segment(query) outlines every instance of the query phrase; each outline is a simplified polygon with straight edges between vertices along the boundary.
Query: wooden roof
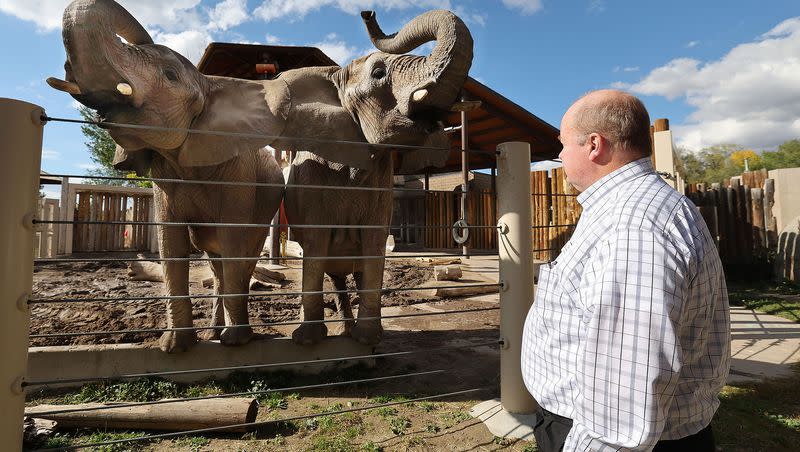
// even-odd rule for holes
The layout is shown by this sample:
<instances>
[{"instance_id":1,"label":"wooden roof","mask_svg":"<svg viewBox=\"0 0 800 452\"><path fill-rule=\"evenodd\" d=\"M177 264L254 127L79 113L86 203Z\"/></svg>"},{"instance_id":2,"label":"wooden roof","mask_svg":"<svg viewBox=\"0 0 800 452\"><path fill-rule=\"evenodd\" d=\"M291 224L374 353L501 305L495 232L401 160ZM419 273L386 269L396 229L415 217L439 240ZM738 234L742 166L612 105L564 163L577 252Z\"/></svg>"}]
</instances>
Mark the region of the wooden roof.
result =
<instances>
[{"instance_id":1,"label":"wooden roof","mask_svg":"<svg viewBox=\"0 0 800 452\"><path fill-rule=\"evenodd\" d=\"M532 162L556 157L562 148L558 138L559 130L470 76L464 86L464 97L468 100L477 100L481 102L479 107L467 113L468 149L494 152L498 144L508 141L521 141L531 143ZM215 43L209 44L197 67L202 74L234 77L253 80L263 78L256 71L256 63L276 63L279 71L311 66L331 66L337 64L318 48L245 44ZM450 133L452 150L445 166L441 168L430 168L430 173L440 173L461 170L461 131L455 130ZM494 164L495 155L488 153L469 153L469 169L491 168ZM450 113L445 122L446 127L461 126L461 113Z\"/></svg>"}]
</instances>

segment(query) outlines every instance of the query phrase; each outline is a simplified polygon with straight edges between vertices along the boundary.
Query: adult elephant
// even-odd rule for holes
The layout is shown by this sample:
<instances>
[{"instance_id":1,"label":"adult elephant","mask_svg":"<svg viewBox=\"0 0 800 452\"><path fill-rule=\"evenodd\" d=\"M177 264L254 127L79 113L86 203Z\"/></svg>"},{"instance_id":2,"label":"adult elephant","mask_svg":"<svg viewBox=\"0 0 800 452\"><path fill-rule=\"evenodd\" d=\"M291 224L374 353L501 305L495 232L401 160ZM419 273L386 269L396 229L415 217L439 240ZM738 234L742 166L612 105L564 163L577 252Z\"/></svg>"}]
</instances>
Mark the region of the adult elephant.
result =
<instances>
[{"instance_id":1,"label":"adult elephant","mask_svg":"<svg viewBox=\"0 0 800 452\"><path fill-rule=\"evenodd\" d=\"M160 129L125 128L109 124L109 131L120 147L115 160L120 168L131 168L143 175L149 167L155 177L215 180L258 181L265 180L247 172L263 165L255 160L263 146L302 151L293 164L291 182L391 188L392 166L390 152L369 147L367 143L430 145L441 149L404 152L402 164L408 169L439 165L448 157L447 142L439 119L454 103L471 64L473 42L463 22L447 11L433 11L416 18L394 37L385 37L370 12L363 15L379 52L357 60L345 67L317 67L286 71L274 80L252 81L201 75L188 60L166 47L154 43L142 26L123 8L111 0L76 0L65 9L62 35L67 53L65 80L47 79L53 87L72 94L78 101L97 110L105 122L153 126ZM261 188L211 186L200 190L179 184L159 184L158 220L188 220L187 211L206 221L261 222L273 212L273 199L256 198ZM387 224L391 214L391 194L345 196L342 190L293 189L287 193L287 210L293 221L309 224ZM372 244L378 238L376 230L326 229L301 231L305 253L312 256L328 256L360 250L382 255L386 229L381 232L380 248ZM241 228L192 228L163 227L159 229L162 257L186 256L190 237L203 250L219 244L222 232L230 229L233 242L246 236ZM306 292L322 286L322 271L361 273L359 287L380 289L383 263L379 258L365 267L364 260L332 268L320 261L307 261L302 286ZM169 263L165 270L169 295L186 295L185 263ZM191 325L191 306L188 300L169 300L167 313L170 327ZM165 332L160 345L167 351L184 350L196 340L194 331ZM226 297L223 302L229 326L247 323L246 300ZM373 343L380 339L380 322L363 320L354 326L351 334L362 342ZM304 324L292 335L298 343L313 343L327 334L324 325ZM304 321L322 318L322 296L303 295ZM379 314L380 297L373 291L363 294L359 316ZM223 329L222 338L225 343L243 343L251 334L249 327ZM429 57L398 55L433 39L439 42ZM220 293L233 293L229 279L224 261ZM356 211L374 208L382 213L373 217ZM236 272L246 281L249 271ZM263 240L264 232L252 235ZM252 271L252 261L243 269ZM203 132L229 132L224 135ZM317 234L327 237L316 241Z\"/></svg>"}]
</instances>

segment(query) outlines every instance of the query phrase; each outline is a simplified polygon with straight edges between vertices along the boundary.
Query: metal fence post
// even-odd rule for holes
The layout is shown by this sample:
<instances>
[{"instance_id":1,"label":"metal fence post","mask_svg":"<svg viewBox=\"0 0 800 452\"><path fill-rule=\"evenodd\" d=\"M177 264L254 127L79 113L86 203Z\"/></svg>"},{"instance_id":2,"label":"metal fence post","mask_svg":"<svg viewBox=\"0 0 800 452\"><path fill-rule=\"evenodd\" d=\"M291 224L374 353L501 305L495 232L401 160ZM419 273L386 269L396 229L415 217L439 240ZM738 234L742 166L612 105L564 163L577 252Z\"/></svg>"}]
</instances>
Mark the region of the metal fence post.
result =
<instances>
[{"instance_id":1,"label":"metal fence post","mask_svg":"<svg viewBox=\"0 0 800 452\"><path fill-rule=\"evenodd\" d=\"M0 98L0 153L5 159L0 167L0 211L0 248L2 255L0 262L0 345L2 349L3 364L0 368L0 441L4 450L21 450L24 406L25 398L22 383L26 371L29 334L29 313L27 302L32 287L34 240L34 229L33 220L37 208L43 127L42 117L45 112L41 107L17 100Z\"/></svg>"},{"instance_id":2,"label":"metal fence post","mask_svg":"<svg viewBox=\"0 0 800 452\"><path fill-rule=\"evenodd\" d=\"M497 168L497 190L499 269L499 276L504 285L500 293L500 333L503 344L501 351L501 405L509 413L522 414L533 413L536 408L536 403L523 384L520 362L520 354L524 321L533 300L533 278L531 212L530 145L522 142L508 142L498 145Z\"/></svg>"}]
</instances>

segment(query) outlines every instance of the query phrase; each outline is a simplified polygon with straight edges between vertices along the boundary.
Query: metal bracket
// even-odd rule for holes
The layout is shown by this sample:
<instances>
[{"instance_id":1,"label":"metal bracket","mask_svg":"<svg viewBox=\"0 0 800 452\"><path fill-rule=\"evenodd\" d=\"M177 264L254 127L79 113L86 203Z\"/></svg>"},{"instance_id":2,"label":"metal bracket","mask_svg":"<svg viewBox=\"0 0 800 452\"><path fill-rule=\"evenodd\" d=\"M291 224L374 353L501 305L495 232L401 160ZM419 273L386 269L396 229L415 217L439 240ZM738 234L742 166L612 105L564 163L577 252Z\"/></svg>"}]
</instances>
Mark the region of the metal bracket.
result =
<instances>
[{"instance_id":1,"label":"metal bracket","mask_svg":"<svg viewBox=\"0 0 800 452\"><path fill-rule=\"evenodd\" d=\"M506 338L502 337L501 337L499 342L500 344L500 348L504 350L508 350L510 347L510 343Z\"/></svg>"},{"instance_id":2,"label":"metal bracket","mask_svg":"<svg viewBox=\"0 0 800 452\"><path fill-rule=\"evenodd\" d=\"M31 119L34 125L41 126L46 124L48 118L45 111L39 108L37 108L31 111Z\"/></svg>"},{"instance_id":3,"label":"metal bracket","mask_svg":"<svg viewBox=\"0 0 800 452\"><path fill-rule=\"evenodd\" d=\"M14 381L11 385L11 390L13 394L19 395L24 394L24 384L25 380L24 376L21 376L14 380Z\"/></svg>"},{"instance_id":4,"label":"metal bracket","mask_svg":"<svg viewBox=\"0 0 800 452\"><path fill-rule=\"evenodd\" d=\"M509 228L507 224L503 222L499 222L497 226L498 228L498 232L503 235L508 234L509 230Z\"/></svg>"},{"instance_id":5,"label":"metal bracket","mask_svg":"<svg viewBox=\"0 0 800 452\"><path fill-rule=\"evenodd\" d=\"M35 223L35 214L32 212L25 215L24 216L22 220L23 227L30 230L34 230L35 231L36 224Z\"/></svg>"},{"instance_id":6,"label":"metal bracket","mask_svg":"<svg viewBox=\"0 0 800 452\"><path fill-rule=\"evenodd\" d=\"M500 286L500 290L501 292L505 292L508 290L509 286L508 282L504 280L500 280L499 282Z\"/></svg>"},{"instance_id":7,"label":"metal bracket","mask_svg":"<svg viewBox=\"0 0 800 452\"><path fill-rule=\"evenodd\" d=\"M466 243L469 237L469 225L466 220L460 219L453 224L452 235L455 242L460 245ZM456 230L461 227L461 234Z\"/></svg>"}]
</instances>

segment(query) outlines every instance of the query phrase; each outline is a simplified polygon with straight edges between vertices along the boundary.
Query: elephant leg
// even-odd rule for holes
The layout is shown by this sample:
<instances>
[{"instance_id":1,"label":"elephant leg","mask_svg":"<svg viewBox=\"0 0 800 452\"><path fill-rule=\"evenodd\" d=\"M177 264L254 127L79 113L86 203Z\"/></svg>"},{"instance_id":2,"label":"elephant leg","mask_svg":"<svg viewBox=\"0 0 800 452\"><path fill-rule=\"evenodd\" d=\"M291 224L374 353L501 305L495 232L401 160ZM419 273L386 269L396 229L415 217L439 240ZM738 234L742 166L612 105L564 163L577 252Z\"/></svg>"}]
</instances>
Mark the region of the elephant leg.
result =
<instances>
[{"instance_id":1,"label":"elephant leg","mask_svg":"<svg viewBox=\"0 0 800 452\"><path fill-rule=\"evenodd\" d=\"M214 294L219 295L225 293L224 287L223 268L222 261L210 260L209 265L213 273L214 281ZM225 326L225 321L223 309L223 298L215 298L212 300L211 321L210 326L215 327ZM208 330L200 336L205 340L219 340L221 331L220 327L213 329ZM209 257L219 257L219 255L209 253Z\"/></svg>"},{"instance_id":2,"label":"elephant leg","mask_svg":"<svg viewBox=\"0 0 800 452\"><path fill-rule=\"evenodd\" d=\"M361 319L381 316L381 291L383 282L384 258L365 260L361 277L356 279L359 292L360 302L358 312L358 319L351 332L353 338L364 344L372 345L380 342L383 331L380 319ZM377 234L373 231L362 233L363 241L362 254L372 256L384 254L380 247L375 246L375 242L380 242L381 237L385 239L385 235Z\"/></svg>"},{"instance_id":3,"label":"elephant leg","mask_svg":"<svg viewBox=\"0 0 800 452\"><path fill-rule=\"evenodd\" d=\"M178 257L185 258L189 256L190 245L188 229L184 227L172 226L158 226L159 244L161 256L165 258ZM189 277L189 261L168 261L163 263L165 284L168 296L184 296L189 295L188 285ZM184 328L192 326L192 304L189 298L167 300L167 328ZM160 348L167 353L185 351L197 342L197 335L195 330L165 331L159 341Z\"/></svg>"},{"instance_id":4,"label":"elephant leg","mask_svg":"<svg viewBox=\"0 0 800 452\"><path fill-rule=\"evenodd\" d=\"M324 320L323 294L302 294L301 319L304 323L293 331L292 336L295 343L302 345L308 345L316 343L324 339L327 335L327 326L323 323L305 323L309 321ZM302 292L312 291L317 292L322 291L323 285L325 261L312 259L304 260L302 275ZM304 241L303 246L304 254L312 256L326 256L328 252L328 247L330 236L330 230L309 230L303 232Z\"/></svg>"},{"instance_id":5,"label":"elephant leg","mask_svg":"<svg viewBox=\"0 0 800 452\"><path fill-rule=\"evenodd\" d=\"M334 332L335 335L349 336L351 332L354 323L350 297L350 293L337 293L336 301L337 317L343 321L336 324ZM347 276L346 274L329 274L337 291L343 291L347 290L347 286L346 282Z\"/></svg>"},{"instance_id":6,"label":"elephant leg","mask_svg":"<svg viewBox=\"0 0 800 452\"><path fill-rule=\"evenodd\" d=\"M226 345L237 345L244 344L250 341L253 335L252 329L249 325L249 319L247 306L249 289L249 282L255 266L255 261L224 261L223 266L223 275L224 287L226 295L235 294L243 294L242 296L228 297L223 298L225 327L220 334L220 342Z\"/></svg>"}]
</instances>

